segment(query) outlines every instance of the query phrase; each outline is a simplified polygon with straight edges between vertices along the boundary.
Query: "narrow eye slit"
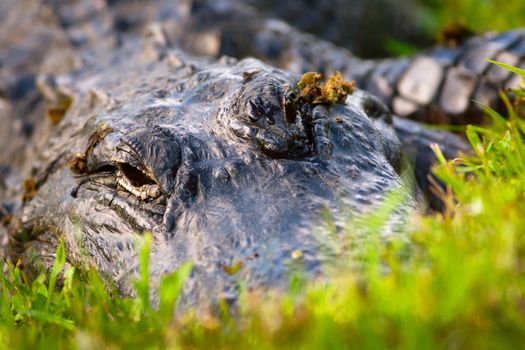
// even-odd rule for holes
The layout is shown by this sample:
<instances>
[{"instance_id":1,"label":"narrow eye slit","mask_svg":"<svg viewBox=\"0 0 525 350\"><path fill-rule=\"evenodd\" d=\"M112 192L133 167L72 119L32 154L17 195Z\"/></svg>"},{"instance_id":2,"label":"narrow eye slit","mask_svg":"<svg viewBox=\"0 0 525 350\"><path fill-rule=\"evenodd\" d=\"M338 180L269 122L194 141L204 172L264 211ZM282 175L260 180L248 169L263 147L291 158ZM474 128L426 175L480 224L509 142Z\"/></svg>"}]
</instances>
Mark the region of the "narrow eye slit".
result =
<instances>
[{"instance_id":1,"label":"narrow eye slit","mask_svg":"<svg viewBox=\"0 0 525 350\"><path fill-rule=\"evenodd\" d=\"M113 165L109 164L105 164L96 169L96 173L111 173L115 171L116 169L117 168Z\"/></svg>"},{"instance_id":2,"label":"narrow eye slit","mask_svg":"<svg viewBox=\"0 0 525 350\"><path fill-rule=\"evenodd\" d=\"M146 185L151 185L157 183L141 171L135 167L127 163L119 163L119 167L122 173L128 180L130 184L136 187L140 187Z\"/></svg>"}]
</instances>

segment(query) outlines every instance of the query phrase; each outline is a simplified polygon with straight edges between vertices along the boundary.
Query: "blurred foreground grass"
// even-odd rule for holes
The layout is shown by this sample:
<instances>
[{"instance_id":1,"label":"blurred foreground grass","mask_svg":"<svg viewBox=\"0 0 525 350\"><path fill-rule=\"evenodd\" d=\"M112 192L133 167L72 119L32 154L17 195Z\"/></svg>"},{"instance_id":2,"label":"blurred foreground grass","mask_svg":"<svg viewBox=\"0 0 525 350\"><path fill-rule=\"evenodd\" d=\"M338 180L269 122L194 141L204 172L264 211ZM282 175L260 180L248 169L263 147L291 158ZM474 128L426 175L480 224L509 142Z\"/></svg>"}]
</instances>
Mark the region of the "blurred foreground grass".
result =
<instances>
[{"instance_id":1,"label":"blurred foreground grass","mask_svg":"<svg viewBox=\"0 0 525 350\"><path fill-rule=\"evenodd\" d=\"M525 123L523 119L525 92L521 90L515 107L508 102L509 112L506 119L487 108L492 123L487 127L468 126L467 135L476 153L475 157L447 162L443 159L435 171L452 190L442 195L449 205L445 214L425 217L414 215L407 226L407 236L387 242L379 239L385 211L365 220L367 236L356 241L351 230L336 239L336 247L344 244L350 248L339 256L337 267L331 270L331 282L298 283L288 295L257 292L243 294L235 317L226 312L198 317L190 314L172 318L178 294L191 267L187 265L164 279L159 288L160 308L150 306L147 272L148 239L140 254L142 271L136 284L137 298L122 298L108 292L100 276L94 270L82 274L70 268L63 272L64 287L56 287L57 277L64 268L65 254L62 246L58 248L55 268L32 282L27 281L22 270L8 265L9 273L2 276L0 295L0 348L13 349L56 348L207 348L371 348L452 349L521 348L525 341ZM359 269L355 268L356 259L363 263ZM525 77L525 71L515 71Z\"/></svg>"}]
</instances>

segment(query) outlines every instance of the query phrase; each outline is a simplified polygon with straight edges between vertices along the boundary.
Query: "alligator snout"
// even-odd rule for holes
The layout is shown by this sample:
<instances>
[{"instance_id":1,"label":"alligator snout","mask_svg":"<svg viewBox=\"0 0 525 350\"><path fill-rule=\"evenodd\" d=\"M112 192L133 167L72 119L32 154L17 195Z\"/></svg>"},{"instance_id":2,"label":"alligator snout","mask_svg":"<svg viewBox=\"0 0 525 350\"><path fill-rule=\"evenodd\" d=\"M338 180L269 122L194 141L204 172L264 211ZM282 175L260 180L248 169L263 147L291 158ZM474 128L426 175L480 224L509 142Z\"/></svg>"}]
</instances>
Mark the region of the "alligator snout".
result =
<instances>
[{"instance_id":1,"label":"alligator snout","mask_svg":"<svg viewBox=\"0 0 525 350\"><path fill-rule=\"evenodd\" d=\"M347 100L334 104L290 101L290 84L297 78L252 59L233 64L196 68L194 72L181 68L168 73L162 63L156 63L149 74L136 73L136 80L121 80L119 75L103 85L118 103L99 113L86 113L84 108L74 108L65 117L66 125L83 125L66 133L48 161L51 166L34 199L24 205L21 224L34 238L19 250L28 261L52 255L56 245L56 235L64 237L73 264L84 265L83 259L117 282L121 291L127 291L138 264L133 243L149 230L153 235L151 274L156 278L188 261L193 261L196 270L191 282L196 286L186 294L210 299L206 292L212 290L219 294L237 283L237 279L245 280L250 287L279 285L286 282L290 263L298 251L307 273L318 274L323 257L315 233L322 210L329 208L338 226L343 224L348 212L365 212L377 206L387 192L400 187L400 179L392 164L399 151L390 137L392 127L386 123L380 129L368 115L379 116L382 110L374 110L371 104L366 112L358 96L350 95ZM77 152L85 150L78 168L72 169L68 162ZM152 94L143 87L162 87L163 94ZM91 97L87 92L78 102L91 106ZM243 266L231 277L229 266ZM392 219L392 227L400 222ZM79 252L88 251L86 258Z\"/></svg>"}]
</instances>

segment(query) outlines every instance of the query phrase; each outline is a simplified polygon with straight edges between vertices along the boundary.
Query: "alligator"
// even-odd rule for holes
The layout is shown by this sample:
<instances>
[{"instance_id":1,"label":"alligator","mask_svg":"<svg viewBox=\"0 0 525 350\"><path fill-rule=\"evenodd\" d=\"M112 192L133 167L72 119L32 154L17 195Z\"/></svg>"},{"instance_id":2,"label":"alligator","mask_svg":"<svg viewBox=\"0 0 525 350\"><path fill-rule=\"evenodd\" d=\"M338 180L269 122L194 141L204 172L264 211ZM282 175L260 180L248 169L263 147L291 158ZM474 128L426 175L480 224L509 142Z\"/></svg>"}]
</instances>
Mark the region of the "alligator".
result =
<instances>
[{"instance_id":1,"label":"alligator","mask_svg":"<svg viewBox=\"0 0 525 350\"><path fill-rule=\"evenodd\" d=\"M9 127L0 141L7 152L0 161L6 165L0 183L3 217L9 227L9 252L14 261L20 259L29 270L50 269L59 240L65 240L69 264L82 268L94 266L124 294L133 293L133 279L139 269L135 243L149 231L153 238L150 273L154 281L189 260L195 265L182 297L190 305L220 299L235 301L241 281L249 288L284 287L298 265L312 277L323 276L323 262L335 258L323 252L318 233L325 231L321 217L328 211L339 233L352 218L371 213L381 205L390 192L408 191L401 178L406 169L404 155L414 162L419 186L428 189L428 176L433 157L428 144L437 142L448 157L455 157L458 150L469 150L462 138L392 115L390 110L416 119L430 112L464 123L476 112L469 101L475 86L463 84L455 73L476 67L476 80L496 79L485 88L486 97L496 96L499 84L514 85L511 76L487 65L480 57L486 54L509 61L523 58L524 32L518 31L476 37L457 47L438 48L412 58L382 61L360 60L351 53L276 20L260 17L251 7L231 1L173 3L166 1L125 3L80 1L43 3L27 15L35 27L24 35L21 42L11 38L0 68L3 77L1 115ZM337 103L316 103L295 97L297 83L305 70L315 70L328 75L338 72L379 96L357 89ZM404 196L383 226L383 240L402 233L406 218L418 205L412 196ZM24 2L5 2L6 12L14 19ZM19 176L27 179L23 191L16 185ZM46 110L50 120L38 120ZM14 134L26 142L12 142ZM31 62L36 52L43 60ZM235 26L247 31L233 34ZM240 28L242 19L250 24ZM4 26L17 25L5 20Z\"/></svg>"}]
</instances>

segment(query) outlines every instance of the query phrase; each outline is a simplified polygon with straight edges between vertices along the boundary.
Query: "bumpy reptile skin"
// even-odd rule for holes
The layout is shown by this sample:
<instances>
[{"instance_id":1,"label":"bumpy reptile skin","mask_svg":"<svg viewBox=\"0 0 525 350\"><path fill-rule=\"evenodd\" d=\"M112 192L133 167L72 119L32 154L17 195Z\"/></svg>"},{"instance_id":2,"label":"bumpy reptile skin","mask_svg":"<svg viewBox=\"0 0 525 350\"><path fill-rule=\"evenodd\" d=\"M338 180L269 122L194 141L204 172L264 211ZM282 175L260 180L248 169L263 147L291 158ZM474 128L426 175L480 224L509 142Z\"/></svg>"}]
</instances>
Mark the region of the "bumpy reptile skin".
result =
<instances>
[{"instance_id":1,"label":"bumpy reptile skin","mask_svg":"<svg viewBox=\"0 0 525 350\"><path fill-rule=\"evenodd\" d=\"M164 55L154 49L163 46L180 47L194 54L220 57L226 54L235 57L253 56L292 72L301 73L312 69L329 74L341 69L349 79L356 78L363 87L369 83L364 79L370 71L370 81L387 78L379 76L378 62L358 59L347 50L299 31L281 21L262 16L253 8L233 0L204 1L200 0L110 1L57 0L38 2L36 7L34 0L3 1L0 13L2 17L0 36L0 123L5 126L0 129L0 147L5 151L0 153L0 197L9 198L6 211L12 211L17 205L15 198L23 179L30 178L39 165L35 157L53 133L54 126L41 120L50 104L57 104L61 97L52 92L53 82L49 77L88 67L97 59L97 50L116 50L130 38L145 35L149 38L146 53ZM423 112L429 108L420 106L412 115L420 115L424 121L431 115ZM376 91L375 83L370 83L370 89L380 94L386 103L395 98ZM402 63L390 62L388 66L406 68ZM489 96L495 96L495 90L488 90ZM388 71L402 73L402 69L392 69ZM390 93L395 94L396 89L390 88ZM459 121L460 117L452 117L453 121ZM400 135L406 135L407 130L402 130ZM400 97L396 101L405 102ZM416 77L407 80L417 81ZM395 107L400 111L398 102ZM421 172L428 173L429 168Z\"/></svg>"},{"instance_id":2,"label":"bumpy reptile skin","mask_svg":"<svg viewBox=\"0 0 525 350\"><path fill-rule=\"evenodd\" d=\"M395 114L426 122L463 124L480 122L482 117L480 109L474 102L498 108L499 101L498 94L499 89L517 88L520 83L519 77L488 62L487 58L520 67L525 67L525 30L515 30L502 33L493 33L471 38L458 47L441 47L433 49L408 59L389 60L378 62L368 71L355 75L358 85L377 96L390 106Z\"/></svg>"},{"instance_id":3,"label":"bumpy reptile skin","mask_svg":"<svg viewBox=\"0 0 525 350\"><path fill-rule=\"evenodd\" d=\"M374 210L390 191L401 188L402 150L415 162L417 180L424 190L433 157L428 144L438 142L449 157L468 147L455 135L432 131L415 122L392 116L385 103L400 115L427 121L462 123L478 117L470 101L472 97L492 102L498 87L516 84L509 75L481 60L485 56L513 64L520 63L525 53L522 30L474 38L456 48L437 48L408 59L375 61L358 59L347 50L295 29L281 21L259 15L253 8L237 1L51 1L37 2L21 0L0 3L0 93L0 117L6 128L0 129L0 178L1 218L10 213L10 251L13 258L22 258L29 268L50 267L59 237L66 240L69 263L81 267L92 265L117 284L122 293L131 293L131 279L138 270L134 244L148 230L154 237L151 272L154 280L190 259L196 266L184 293L184 301L193 304L222 297L234 301L241 279L251 288L263 286L284 286L298 265L312 276L322 275L322 262L335 257L325 255L318 235L324 232L319 216L328 209L339 231L351 217ZM303 72L313 70L329 74L338 70L378 97L358 89L345 103L334 106L294 105L291 117L286 94ZM414 199L406 198L384 227L384 239L398 232L407 213L415 209ZM63 119L41 120L48 108ZM27 179L24 204L20 179Z\"/></svg>"},{"instance_id":4,"label":"bumpy reptile skin","mask_svg":"<svg viewBox=\"0 0 525 350\"><path fill-rule=\"evenodd\" d=\"M323 231L318 218L324 207L331 212L339 228L349 216L374 210L389 191L400 188L400 147L387 116L368 94L358 91L349 97L346 104L332 107L303 105L293 121L288 121L282 104L287 85L292 85L300 78L252 59L235 62L217 62L189 57L178 51L167 50L162 57L145 57L140 45L131 44L116 53L99 54L97 66L75 74L69 85L58 85L58 89L72 91L73 104L38 159L44 166L37 175L38 193L23 206L12 229L11 246L15 258L21 257L27 266L51 266L58 237L64 238L68 248L68 261L77 266L92 265L116 282L123 293L130 292L130 279L138 269L133 244L146 231L154 232L151 273L155 279L188 260L196 264L186 297L194 302L216 297L235 298L237 281L244 280L249 287L286 285L293 263L292 251L301 251L303 268L314 276L320 274L324 256L316 235ZM397 231L406 211L413 208L414 202L408 197L383 230L385 238ZM136 195L146 186L158 186L151 198ZM236 264L243 264L239 273L231 276L225 271ZM377 111L371 119L363 112L370 107ZM84 162L82 168L71 161ZM122 177L128 185L122 186Z\"/></svg>"}]
</instances>

